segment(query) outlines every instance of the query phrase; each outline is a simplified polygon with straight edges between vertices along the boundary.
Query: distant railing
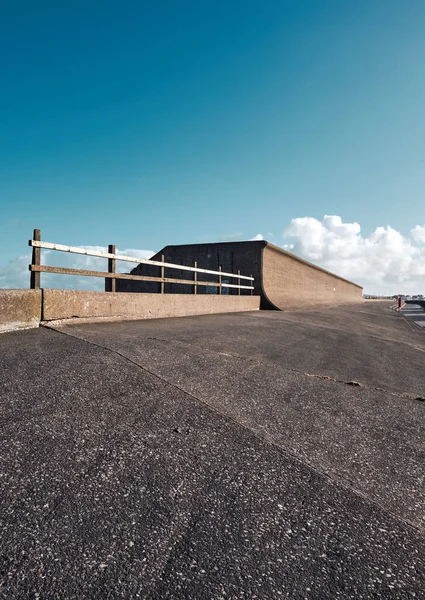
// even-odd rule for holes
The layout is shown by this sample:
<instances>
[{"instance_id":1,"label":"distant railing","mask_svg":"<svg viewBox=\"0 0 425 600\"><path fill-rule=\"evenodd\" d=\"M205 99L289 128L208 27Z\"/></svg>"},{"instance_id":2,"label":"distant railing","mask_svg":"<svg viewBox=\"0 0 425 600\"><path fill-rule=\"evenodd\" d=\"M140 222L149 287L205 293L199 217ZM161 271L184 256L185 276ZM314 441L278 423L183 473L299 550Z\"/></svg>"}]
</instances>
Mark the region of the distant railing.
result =
<instances>
[{"instance_id":1,"label":"distant railing","mask_svg":"<svg viewBox=\"0 0 425 600\"><path fill-rule=\"evenodd\" d=\"M105 292L116 292L116 279L139 281L156 282L161 284L161 293L164 293L164 283L194 285L194 294L197 294L197 286L208 286L218 288L218 293L222 294L222 288L233 288L238 290L238 295L243 290L250 290L252 295L254 288L253 283L255 279L251 276L241 275L239 269L237 274L224 272L220 266L218 271L198 268L196 260L193 267L165 262L162 254L162 261L155 261L133 257L124 256L116 254L116 248L113 244L108 246L108 252L99 252L76 247L41 241L40 230L35 229L33 239L28 242L33 249L31 263L28 268L31 272L30 283L31 289L40 289L40 276L42 272L49 273L82 276L99 277L105 278ZM41 249L45 249L108 259L108 271L106 272L41 265ZM135 275L122 273L116 273L116 260L152 266L157 266L161 268L161 277ZM193 272L194 280L187 280L175 278L165 277L165 268ZM198 274L217 275L217 282L198 281ZM237 279L238 284L223 283L222 277ZM241 285L240 280L249 281L250 285Z\"/></svg>"}]
</instances>

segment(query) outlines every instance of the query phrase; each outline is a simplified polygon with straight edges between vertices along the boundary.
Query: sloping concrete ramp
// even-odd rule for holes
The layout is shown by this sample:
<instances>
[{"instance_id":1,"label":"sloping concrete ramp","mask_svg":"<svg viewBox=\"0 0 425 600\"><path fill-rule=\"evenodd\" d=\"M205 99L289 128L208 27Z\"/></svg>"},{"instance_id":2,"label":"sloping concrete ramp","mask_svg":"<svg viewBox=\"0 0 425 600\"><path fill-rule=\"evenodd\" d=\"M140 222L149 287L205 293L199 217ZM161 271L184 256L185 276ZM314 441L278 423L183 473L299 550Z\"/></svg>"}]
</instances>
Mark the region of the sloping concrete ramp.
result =
<instances>
[{"instance_id":1,"label":"sloping concrete ramp","mask_svg":"<svg viewBox=\"0 0 425 600\"><path fill-rule=\"evenodd\" d=\"M294 255L264 240L265 241L231 242L167 246L154 256L152 260L160 261L163 255L165 262L191 266L197 263L198 267L217 271L220 265L224 271L237 273L239 269L242 275L252 275L255 279L254 295L261 295L261 308L279 310L298 308L309 308L348 304L362 301L362 287L325 270ZM145 282L117 281L119 291L149 292L160 292L159 284ZM160 268L142 264L132 270L132 274L160 276ZM193 293L193 287L188 285L165 284L165 293ZM188 272L172 270L172 277L186 279ZM214 288L199 287L198 293L217 293ZM222 293L236 294L238 290L226 289ZM223 283L235 283L235 281L223 278ZM208 274L198 279L208 281Z\"/></svg>"}]
</instances>

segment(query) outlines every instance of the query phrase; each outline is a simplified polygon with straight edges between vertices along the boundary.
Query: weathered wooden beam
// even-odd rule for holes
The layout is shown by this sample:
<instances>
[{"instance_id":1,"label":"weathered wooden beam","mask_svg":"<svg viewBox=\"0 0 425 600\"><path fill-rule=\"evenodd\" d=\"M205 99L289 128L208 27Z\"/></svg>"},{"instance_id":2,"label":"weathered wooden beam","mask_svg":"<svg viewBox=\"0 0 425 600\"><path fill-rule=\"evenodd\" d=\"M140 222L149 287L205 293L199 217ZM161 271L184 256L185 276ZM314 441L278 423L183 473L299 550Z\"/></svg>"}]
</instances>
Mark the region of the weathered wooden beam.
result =
<instances>
[{"instance_id":1,"label":"weathered wooden beam","mask_svg":"<svg viewBox=\"0 0 425 600\"><path fill-rule=\"evenodd\" d=\"M194 280L185 280L173 278L164 278L158 277L140 276L122 273L114 273L95 271L67 268L47 266L30 265L29 268L31 272L45 272L59 274L97 277L117 279L135 280L181 284L195 285ZM196 285L210 286L217 287L217 282L207 282L197 281ZM221 284L225 287L237 288L237 284ZM239 286L243 289L253 289L252 286Z\"/></svg>"},{"instance_id":2,"label":"weathered wooden beam","mask_svg":"<svg viewBox=\"0 0 425 600\"><path fill-rule=\"evenodd\" d=\"M30 289L40 289L40 272L35 271L31 271L30 280ZM32 254L32 265L39 266L41 263L41 251L40 247L33 247ZM33 240L40 242L41 238L41 234L39 229L34 229L33 234ZM31 239L28 244L31 245Z\"/></svg>"},{"instance_id":3,"label":"weathered wooden beam","mask_svg":"<svg viewBox=\"0 0 425 600\"><path fill-rule=\"evenodd\" d=\"M143 259L136 257L131 257L104 252L88 250L81 248L34 240L30 240L29 245L34 247L54 250L78 254L103 258L109 258L126 262L132 262L140 264L146 264L152 266L166 267L178 270L188 271L215 275L219 275L221 271L216 271L198 268L190 267L183 265L179 265L157 261L153 261L149 259ZM238 277L236 274L224 272L220 275L236 278ZM241 274L240 279L249 280L253 280L253 276L242 276Z\"/></svg>"},{"instance_id":4,"label":"weathered wooden beam","mask_svg":"<svg viewBox=\"0 0 425 600\"><path fill-rule=\"evenodd\" d=\"M105 278L105 292L116 292L116 278ZM108 257L108 273L115 273L116 269L116 260ZM116 254L116 245L108 245L108 253L112 254Z\"/></svg>"}]
</instances>

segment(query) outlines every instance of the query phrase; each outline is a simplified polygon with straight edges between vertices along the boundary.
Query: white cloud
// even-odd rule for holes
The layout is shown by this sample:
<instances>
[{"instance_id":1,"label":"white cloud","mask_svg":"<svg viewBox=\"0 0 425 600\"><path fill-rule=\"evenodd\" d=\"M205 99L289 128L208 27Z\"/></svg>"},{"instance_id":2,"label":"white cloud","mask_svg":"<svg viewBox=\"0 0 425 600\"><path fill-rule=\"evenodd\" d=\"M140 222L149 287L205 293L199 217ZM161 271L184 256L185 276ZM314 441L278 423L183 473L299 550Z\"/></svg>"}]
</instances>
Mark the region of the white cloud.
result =
<instances>
[{"instance_id":1,"label":"white cloud","mask_svg":"<svg viewBox=\"0 0 425 600\"><path fill-rule=\"evenodd\" d=\"M292 242L283 247L298 255L346 278L363 285L366 293L392 294L401 293L425 293L425 226L417 226L412 229L409 235L405 236L390 226L378 227L369 235L363 236L359 223L343 223L341 217L325 215L322 221L311 217L294 218L283 232L284 238L293 238Z\"/></svg>"},{"instance_id":2,"label":"white cloud","mask_svg":"<svg viewBox=\"0 0 425 600\"><path fill-rule=\"evenodd\" d=\"M419 243L425 243L425 226L421 226L417 225L411 231L411 235L414 240Z\"/></svg>"},{"instance_id":3,"label":"white cloud","mask_svg":"<svg viewBox=\"0 0 425 600\"><path fill-rule=\"evenodd\" d=\"M73 254L47 250L41 250L41 264L53 266L87 270L107 271L107 260L90 256ZM41 286L47 288L93 290L104 290L104 279L96 277L77 276L41 273ZM30 274L28 267L31 261L31 252L13 260L0 271L0 288L29 288ZM150 258L155 253L149 250L130 249L122 250L117 249L117 254L143 259ZM120 261L116 264L117 272L128 272L138 264ZM81 246L85 249L100 252L107 252L107 247L91 246Z\"/></svg>"},{"instance_id":4,"label":"white cloud","mask_svg":"<svg viewBox=\"0 0 425 600\"><path fill-rule=\"evenodd\" d=\"M249 241L259 241L264 240L264 238L262 234L259 234L255 235L252 239L251 237Z\"/></svg>"}]
</instances>

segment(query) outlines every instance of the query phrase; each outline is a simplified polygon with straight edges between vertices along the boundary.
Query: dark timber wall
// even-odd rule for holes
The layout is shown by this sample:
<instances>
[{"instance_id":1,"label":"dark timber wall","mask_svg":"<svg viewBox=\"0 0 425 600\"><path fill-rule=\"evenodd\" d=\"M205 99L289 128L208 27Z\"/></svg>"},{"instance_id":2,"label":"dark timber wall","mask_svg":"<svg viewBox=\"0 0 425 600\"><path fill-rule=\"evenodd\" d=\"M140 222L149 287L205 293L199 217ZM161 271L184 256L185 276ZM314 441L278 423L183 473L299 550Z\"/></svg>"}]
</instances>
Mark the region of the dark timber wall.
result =
<instances>
[{"instance_id":1,"label":"dark timber wall","mask_svg":"<svg viewBox=\"0 0 425 600\"><path fill-rule=\"evenodd\" d=\"M236 273L239 269L242 275L252 275L255 279L254 295L261 295L261 308L266 309L310 308L322 306L344 304L362 301L362 288L355 284L306 261L266 241L250 241L246 242L230 242L171 246L167 246L152 258L160 262L163 254L165 262L190 266L194 266L195 260L200 268L216 270L221 266L223 271ZM161 284L148 282L137 282L117 280L117 291L159 293ZM132 274L160 276L160 267L141 264L132 270ZM165 284L165 293L178 293L193 294L193 286L185 284ZM186 271L166 269L165 275L176 278L187 279L194 275ZM198 294L216 293L217 289L199 285ZM199 274L198 281L217 281L217 277ZM223 294L237 294L237 290L223 288ZM236 283L236 281L223 277L223 283ZM249 294L249 291L242 290L241 294Z\"/></svg>"}]
</instances>

